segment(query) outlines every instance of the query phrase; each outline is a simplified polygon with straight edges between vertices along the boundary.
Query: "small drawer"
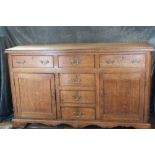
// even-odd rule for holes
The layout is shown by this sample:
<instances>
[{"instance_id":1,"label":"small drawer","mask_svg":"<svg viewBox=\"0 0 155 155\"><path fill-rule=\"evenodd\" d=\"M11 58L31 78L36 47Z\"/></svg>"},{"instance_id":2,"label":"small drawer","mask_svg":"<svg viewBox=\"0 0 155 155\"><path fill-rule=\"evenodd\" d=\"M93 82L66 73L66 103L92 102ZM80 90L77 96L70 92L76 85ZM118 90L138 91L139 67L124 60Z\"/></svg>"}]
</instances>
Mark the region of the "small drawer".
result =
<instances>
[{"instance_id":1,"label":"small drawer","mask_svg":"<svg viewBox=\"0 0 155 155\"><path fill-rule=\"evenodd\" d=\"M53 57L51 56L13 56L13 67L24 68L22 67L32 68L36 67L35 68L39 67L38 68L40 67L41 68L52 67L53 69Z\"/></svg>"},{"instance_id":2,"label":"small drawer","mask_svg":"<svg viewBox=\"0 0 155 155\"><path fill-rule=\"evenodd\" d=\"M60 74L60 85L63 86L93 86L94 88L95 84L95 75L93 74Z\"/></svg>"},{"instance_id":3,"label":"small drawer","mask_svg":"<svg viewBox=\"0 0 155 155\"><path fill-rule=\"evenodd\" d=\"M94 55L82 55L84 56L78 55L74 55L70 56L59 56L59 66L60 68L71 67L94 67Z\"/></svg>"},{"instance_id":4,"label":"small drawer","mask_svg":"<svg viewBox=\"0 0 155 155\"><path fill-rule=\"evenodd\" d=\"M101 55L100 58L100 67L145 67L145 55Z\"/></svg>"},{"instance_id":5,"label":"small drawer","mask_svg":"<svg viewBox=\"0 0 155 155\"><path fill-rule=\"evenodd\" d=\"M66 91L61 91L61 104L70 103L93 103L94 105L95 101L95 91L72 91L68 90Z\"/></svg>"},{"instance_id":6,"label":"small drawer","mask_svg":"<svg viewBox=\"0 0 155 155\"><path fill-rule=\"evenodd\" d=\"M67 107L61 109L62 115L62 119L71 120L94 120L95 118L95 109L91 108L67 108L69 107L65 108Z\"/></svg>"}]
</instances>

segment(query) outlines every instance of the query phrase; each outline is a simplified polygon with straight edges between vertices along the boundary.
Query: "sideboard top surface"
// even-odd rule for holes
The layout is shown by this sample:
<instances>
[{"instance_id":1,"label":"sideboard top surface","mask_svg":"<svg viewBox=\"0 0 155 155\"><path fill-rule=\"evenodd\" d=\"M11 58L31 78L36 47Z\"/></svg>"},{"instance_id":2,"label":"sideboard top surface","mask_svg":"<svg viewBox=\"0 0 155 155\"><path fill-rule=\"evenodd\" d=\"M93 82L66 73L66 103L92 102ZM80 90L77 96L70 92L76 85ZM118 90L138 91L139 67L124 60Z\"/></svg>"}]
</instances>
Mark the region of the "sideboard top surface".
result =
<instances>
[{"instance_id":1,"label":"sideboard top surface","mask_svg":"<svg viewBox=\"0 0 155 155\"><path fill-rule=\"evenodd\" d=\"M32 52L43 51L43 52L48 51L68 51L73 50L71 51L80 50L86 51L91 50L95 50L112 51L132 51L130 52L139 51L154 51L154 49L149 43L145 43L146 42L142 43L81 43L63 44L52 44L44 45L46 44L40 45L42 44L36 45L28 45L16 46L12 48L9 48L4 51L7 53L18 53L26 51Z\"/></svg>"}]
</instances>

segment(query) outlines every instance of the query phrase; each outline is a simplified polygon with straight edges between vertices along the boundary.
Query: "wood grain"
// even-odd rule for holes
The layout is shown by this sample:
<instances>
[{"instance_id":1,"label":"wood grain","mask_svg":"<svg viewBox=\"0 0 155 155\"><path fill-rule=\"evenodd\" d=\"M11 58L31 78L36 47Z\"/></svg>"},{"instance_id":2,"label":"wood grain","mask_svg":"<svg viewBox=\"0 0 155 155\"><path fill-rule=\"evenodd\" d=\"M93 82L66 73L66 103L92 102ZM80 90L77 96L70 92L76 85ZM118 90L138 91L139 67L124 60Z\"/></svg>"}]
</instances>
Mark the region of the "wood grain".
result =
<instances>
[{"instance_id":1,"label":"wood grain","mask_svg":"<svg viewBox=\"0 0 155 155\"><path fill-rule=\"evenodd\" d=\"M54 75L50 74L51 75L35 74L27 74L17 73L19 74L15 74L15 83L17 98L18 104L18 108L20 111L20 117L23 118L49 118L53 119L56 118L55 92L54 79Z\"/></svg>"},{"instance_id":2,"label":"wood grain","mask_svg":"<svg viewBox=\"0 0 155 155\"><path fill-rule=\"evenodd\" d=\"M79 55L75 55L75 54L71 56L65 56L67 55L63 56L59 56L59 66L60 68L71 67L94 67L94 56L92 55L81 55L83 56Z\"/></svg>"},{"instance_id":3,"label":"wood grain","mask_svg":"<svg viewBox=\"0 0 155 155\"><path fill-rule=\"evenodd\" d=\"M53 57L51 56L13 56L13 67L22 68L37 68L41 67L39 68L49 67L53 68Z\"/></svg>"},{"instance_id":4,"label":"wood grain","mask_svg":"<svg viewBox=\"0 0 155 155\"><path fill-rule=\"evenodd\" d=\"M115 67L138 67L142 68L145 67L145 57L144 53L143 55L127 55L124 54L120 55L101 55L100 58L100 67L112 67L110 68Z\"/></svg>"},{"instance_id":5,"label":"wood grain","mask_svg":"<svg viewBox=\"0 0 155 155\"><path fill-rule=\"evenodd\" d=\"M95 91L83 91L79 90L81 91L75 90L77 91L68 90L65 90L61 91L61 104L70 103L93 103L94 105L95 101Z\"/></svg>"},{"instance_id":6,"label":"wood grain","mask_svg":"<svg viewBox=\"0 0 155 155\"><path fill-rule=\"evenodd\" d=\"M13 50L16 53L24 51L24 52L28 52L33 53L30 51L34 51L37 52L42 51L42 53L44 53L50 51L59 51L64 50L69 52L71 50L98 50L115 51L154 51L153 47L149 44L144 42L145 43L82 43L62 44L44 45L32 45L18 46L11 48L7 49L6 52L9 53L13 53Z\"/></svg>"},{"instance_id":7,"label":"wood grain","mask_svg":"<svg viewBox=\"0 0 155 155\"><path fill-rule=\"evenodd\" d=\"M40 123L50 125L68 124L76 128L81 128L90 125L95 125L108 128L118 126L141 128L150 128L149 118L150 96L151 66L153 47L146 43L86 43L87 44L39 45L31 45L14 47L5 51L8 55L9 68L15 118L13 120L13 126L21 128L30 123Z\"/></svg>"},{"instance_id":8,"label":"wood grain","mask_svg":"<svg viewBox=\"0 0 155 155\"><path fill-rule=\"evenodd\" d=\"M92 108L76 108L78 107L74 108L63 107L62 110L62 119L67 120L94 120L95 118L95 110Z\"/></svg>"},{"instance_id":9,"label":"wood grain","mask_svg":"<svg viewBox=\"0 0 155 155\"><path fill-rule=\"evenodd\" d=\"M102 83L100 88L101 94L100 102L102 103L100 110L102 115L102 119L105 120L114 120L123 121L121 120L128 121L141 120L141 116L139 112L144 110L143 109L143 100L141 103L141 99L145 100L144 99L144 77L145 76L140 73L129 73L107 74L105 73L100 75L100 83Z\"/></svg>"},{"instance_id":10,"label":"wood grain","mask_svg":"<svg viewBox=\"0 0 155 155\"><path fill-rule=\"evenodd\" d=\"M63 86L77 86L81 87L82 86L89 87L93 86L91 87L95 87L95 74L60 74L60 85Z\"/></svg>"}]
</instances>

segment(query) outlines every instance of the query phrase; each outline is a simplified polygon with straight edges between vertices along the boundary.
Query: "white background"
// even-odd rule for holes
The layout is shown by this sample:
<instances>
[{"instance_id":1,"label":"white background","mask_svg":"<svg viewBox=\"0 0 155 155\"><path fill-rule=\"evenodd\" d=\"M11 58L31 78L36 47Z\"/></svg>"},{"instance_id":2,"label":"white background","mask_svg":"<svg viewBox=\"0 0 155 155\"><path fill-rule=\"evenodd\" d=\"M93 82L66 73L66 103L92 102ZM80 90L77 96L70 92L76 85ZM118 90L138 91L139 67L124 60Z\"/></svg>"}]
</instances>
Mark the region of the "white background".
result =
<instances>
[{"instance_id":1,"label":"white background","mask_svg":"<svg viewBox=\"0 0 155 155\"><path fill-rule=\"evenodd\" d=\"M155 7L154 0L104 0L41 0L43 1L35 0L0 0L0 25L3 26L155 26L155 13L154 9ZM154 154L155 150L155 131L150 129L146 130L130 129L94 129L66 129L62 130L50 129L46 130L44 129L20 130L11 129L9 130L5 129L0 131L0 155L47 155L56 155L54 154L69 155L107 155L112 154L117 155L133 155Z\"/></svg>"},{"instance_id":2,"label":"white background","mask_svg":"<svg viewBox=\"0 0 155 155\"><path fill-rule=\"evenodd\" d=\"M155 21L155 4L154 0L0 0L0 25L19 25L17 26L29 25L33 26L38 25L42 25L48 26L46 25L55 26L63 25L74 26L72 25L81 26L86 26L84 25L92 26L96 25L107 26L130 26L128 25L135 26L139 25L143 26L150 25L154 25Z\"/></svg>"}]
</instances>

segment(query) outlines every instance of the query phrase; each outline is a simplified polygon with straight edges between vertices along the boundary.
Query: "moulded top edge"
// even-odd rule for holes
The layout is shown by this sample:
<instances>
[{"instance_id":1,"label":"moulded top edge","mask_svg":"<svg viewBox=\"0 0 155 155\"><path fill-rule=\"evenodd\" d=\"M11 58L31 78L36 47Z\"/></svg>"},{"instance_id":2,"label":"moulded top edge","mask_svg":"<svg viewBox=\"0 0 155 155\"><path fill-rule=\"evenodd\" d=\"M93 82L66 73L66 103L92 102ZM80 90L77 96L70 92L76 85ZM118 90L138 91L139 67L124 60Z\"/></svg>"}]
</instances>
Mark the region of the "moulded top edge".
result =
<instances>
[{"instance_id":1,"label":"moulded top edge","mask_svg":"<svg viewBox=\"0 0 155 155\"><path fill-rule=\"evenodd\" d=\"M73 44L58 44L38 45L29 45L17 46L10 48L6 49L5 51L6 53L10 53L26 51L60 51L66 50L64 51L73 50L71 51L78 50L95 50L112 51L131 51L154 51L154 47L147 43L75 43Z\"/></svg>"}]
</instances>

